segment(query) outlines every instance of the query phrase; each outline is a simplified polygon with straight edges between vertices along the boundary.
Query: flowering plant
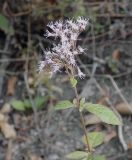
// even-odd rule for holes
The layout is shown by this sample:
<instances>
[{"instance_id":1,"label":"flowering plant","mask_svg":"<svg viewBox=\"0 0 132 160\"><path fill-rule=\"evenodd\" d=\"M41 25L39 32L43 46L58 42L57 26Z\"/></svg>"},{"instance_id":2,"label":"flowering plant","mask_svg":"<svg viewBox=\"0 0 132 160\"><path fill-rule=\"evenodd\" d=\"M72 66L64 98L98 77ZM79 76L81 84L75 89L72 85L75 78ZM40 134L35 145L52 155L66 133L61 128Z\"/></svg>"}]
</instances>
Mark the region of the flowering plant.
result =
<instances>
[{"instance_id":1,"label":"flowering plant","mask_svg":"<svg viewBox=\"0 0 132 160\"><path fill-rule=\"evenodd\" d=\"M76 42L78 37L80 33L84 30L88 23L88 20L80 17L77 21L70 20L64 21L66 22L58 21L54 23L52 22L47 25L52 31L53 32L47 31L45 35L47 36L45 37L51 37L60 38L60 43L59 41L58 45L54 45L54 46L50 51L46 51L45 54L45 60L40 62L39 69L39 71L43 70L45 68L49 69L50 73L51 76L57 72L60 68L66 67L66 68L71 70L71 67L75 69L73 70L76 70L79 77L82 78L85 76L81 71L77 65L75 59L75 57L76 55L84 53L85 49L81 48L81 46L76 47Z\"/></svg>"},{"instance_id":2,"label":"flowering plant","mask_svg":"<svg viewBox=\"0 0 132 160\"><path fill-rule=\"evenodd\" d=\"M86 27L89 23L89 20L81 17L80 16L77 20L71 19L73 20L60 21L52 22L47 25L50 29L46 31L45 37L53 37L59 41L58 45L54 44L52 49L47 51L45 51L45 59L39 63L39 70L40 72L44 70L49 73L51 78L58 70L59 72L61 68L65 68L65 70L69 77L69 80L75 92L75 98L72 102L68 100L59 101L55 106L56 111L57 110L61 110L69 108L73 108L77 109L80 115L83 131L84 129L84 135L82 138L82 140L86 146L86 147L85 151L76 151L71 153L66 156L68 159L75 160L90 160L94 159L99 160L104 160L104 156L94 155L93 152L93 148L99 145L103 142L103 134L100 132L93 132L87 133L87 131L85 127L85 121L83 115L83 111L86 110L91 113L95 114L98 117L104 122L108 124L119 125L121 124L117 116L109 109L108 108L98 104L87 103L84 98L80 98L77 89L77 81L76 77L84 78L86 74L82 73L82 72L77 64L75 59L77 55L85 53L85 49L84 49L80 46L76 46L77 39L79 35Z\"/></svg>"}]
</instances>

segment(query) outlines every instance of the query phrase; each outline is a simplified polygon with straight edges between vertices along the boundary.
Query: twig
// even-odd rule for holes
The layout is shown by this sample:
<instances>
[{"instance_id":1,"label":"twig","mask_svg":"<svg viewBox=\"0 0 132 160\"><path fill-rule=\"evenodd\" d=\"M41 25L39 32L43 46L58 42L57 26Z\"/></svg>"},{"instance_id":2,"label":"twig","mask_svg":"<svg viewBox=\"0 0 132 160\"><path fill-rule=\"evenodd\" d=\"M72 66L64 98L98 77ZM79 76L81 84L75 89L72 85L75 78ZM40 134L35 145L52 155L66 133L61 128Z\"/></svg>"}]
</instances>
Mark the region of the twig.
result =
<instances>
[{"instance_id":1,"label":"twig","mask_svg":"<svg viewBox=\"0 0 132 160\"><path fill-rule=\"evenodd\" d=\"M4 47L3 52L7 52L8 48L9 48L10 40L11 38L9 34L6 38L5 46ZM3 84L4 76L0 76L0 98L1 96ZM2 63L0 67L3 69L5 69L8 65L8 63ZM8 56L4 54L2 57L2 58L6 58Z\"/></svg>"},{"instance_id":2,"label":"twig","mask_svg":"<svg viewBox=\"0 0 132 160\"><path fill-rule=\"evenodd\" d=\"M5 160L12 160L12 148L13 148L12 144L12 140L9 140L8 143L7 152L6 153Z\"/></svg>"},{"instance_id":3,"label":"twig","mask_svg":"<svg viewBox=\"0 0 132 160\"><path fill-rule=\"evenodd\" d=\"M110 79L113 85L117 92L120 96L128 108L130 112L132 112L132 108L129 104L126 99L121 92L121 91L114 80L112 76L108 75L106 77Z\"/></svg>"},{"instance_id":4,"label":"twig","mask_svg":"<svg viewBox=\"0 0 132 160\"><path fill-rule=\"evenodd\" d=\"M38 131L39 132L38 118L37 114L37 110L32 98L32 97L29 90L28 79L28 71L29 57L31 45L31 23L30 14L28 17L28 23L27 27L28 33L28 40L27 44L28 42L27 47L28 45L27 50L27 58L25 68L24 78L26 87L28 94L29 99L34 113L34 120L36 127L36 128Z\"/></svg>"},{"instance_id":5,"label":"twig","mask_svg":"<svg viewBox=\"0 0 132 160\"><path fill-rule=\"evenodd\" d=\"M5 54L6 54L10 55L11 53L11 52L4 49L5 50L0 49L0 53Z\"/></svg>"},{"instance_id":6,"label":"twig","mask_svg":"<svg viewBox=\"0 0 132 160\"><path fill-rule=\"evenodd\" d=\"M38 118L37 114L37 110L32 98L31 94L30 94L28 82L27 77L27 73L24 73L24 79L26 87L28 94L29 99L34 113L34 120L36 127L36 128L39 132Z\"/></svg>"},{"instance_id":7,"label":"twig","mask_svg":"<svg viewBox=\"0 0 132 160\"><path fill-rule=\"evenodd\" d=\"M126 150L127 152L128 147L127 144L124 139L123 132L123 127L122 126L118 126L118 134L120 142L125 152Z\"/></svg>"},{"instance_id":8,"label":"twig","mask_svg":"<svg viewBox=\"0 0 132 160\"><path fill-rule=\"evenodd\" d=\"M9 62L16 62L23 61L27 61L27 58L8 58L6 59L0 59L1 64L2 63ZM28 62L29 61L35 60L35 57L32 57L28 58Z\"/></svg>"}]
</instances>

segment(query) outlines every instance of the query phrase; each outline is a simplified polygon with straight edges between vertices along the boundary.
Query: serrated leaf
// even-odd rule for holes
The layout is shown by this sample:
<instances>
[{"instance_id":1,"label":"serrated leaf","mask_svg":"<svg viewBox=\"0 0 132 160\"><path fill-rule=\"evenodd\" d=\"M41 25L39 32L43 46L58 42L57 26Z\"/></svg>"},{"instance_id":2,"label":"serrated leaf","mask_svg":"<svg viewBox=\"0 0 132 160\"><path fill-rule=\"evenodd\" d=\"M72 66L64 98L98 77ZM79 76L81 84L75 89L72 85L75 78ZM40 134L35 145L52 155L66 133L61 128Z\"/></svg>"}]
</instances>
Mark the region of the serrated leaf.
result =
<instances>
[{"instance_id":1,"label":"serrated leaf","mask_svg":"<svg viewBox=\"0 0 132 160\"><path fill-rule=\"evenodd\" d=\"M4 15L0 14L0 29L4 31L6 34L13 35L14 34L14 30L10 23L9 22L9 21Z\"/></svg>"},{"instance_id":2,"label":"serrated leaf","mask_svg":"<svg viewBox=\"0 0 132 160\"><path fill-rule=\"evenodd\" d=\"M87 136L88 136L88 140L91 148L97 147L99 145L103 143L103 133L99 132L89 132ZM86 144L88 144L86 142L86 138L84 135L82 138L83 143Z\"/></svg>"},{"instance_id":3,"label":"serrated leaf","mask_svg":"<svg viewBox=\"0 0 132 160\"><path fill-rule=\"evenodd\" d=\"M75 78L71 78L70 81L73 88L77 85L77 80Z\"/></svg>"},{"instance_id":4,"label":"serrated leaf","mask_svg":"<svg viewBox=\"0 0 132 160\"><path fill-rule=\"evenodd\" d=\"M64 101L59 101L55 106L55 110L61 110L74 107L74 104L67 100L62 100Z\"/></svg>"},{"instance_id":5,"label":"serrated leaf","mask_svg":"<svg viewBox=\"0 0 132 160\"><path fill-rule=\"evenodd\" d=\"M66 158L72 160L80 160L84 158L87 158L88 157L88 153L86 152L80 151L76 151L71 153L67 155L66 154Z\"/></svg>"},{"instance_id":6,"label":"serrated leaf","mask_svg":"<svg viewBox=\"0 0 132 160\"><path fill-rule=\"evenodd\" d=\"M11 103L12 107L17 110L20 111L25 111L25 106L23 102L19 100L13 100Z\"/></svg>"},{"instance_id":7,"label":"serrated leaf","mask_svg":"<svg viewBox=\"0 0 132 160\"><path fill-rule=\"evenodd\" d=\"M114 113L114 112L107 107L105 107L102 105L89 103L85 103L84 108L88 111L94 114L102 120L102 122L104 122L108 124L117 125L121 125L121 123L119 119Z\"/></svg>"}]
</instances>

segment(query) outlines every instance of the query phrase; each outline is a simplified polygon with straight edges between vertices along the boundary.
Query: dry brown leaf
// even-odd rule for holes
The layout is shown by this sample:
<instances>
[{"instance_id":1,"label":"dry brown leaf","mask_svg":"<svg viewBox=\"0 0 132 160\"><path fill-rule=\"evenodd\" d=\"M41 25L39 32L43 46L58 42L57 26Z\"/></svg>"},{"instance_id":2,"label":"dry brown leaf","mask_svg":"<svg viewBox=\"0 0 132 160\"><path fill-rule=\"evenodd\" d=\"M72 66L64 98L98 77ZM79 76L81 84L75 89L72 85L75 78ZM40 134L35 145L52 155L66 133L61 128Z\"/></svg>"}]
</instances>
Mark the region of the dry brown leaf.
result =
<instances>
[{"instance_id":1,"label":"dry brown leaf","mask_svg":"<svg viewBox=\"0 0 132 160\"><path fill-rule=\"evenodd\" d=\"M131 112L130 110L127 105L127 103L126 105L123 101L122 103L120 103L115 106L117 111L121 114L128 115L132 114L132 110ZM132 108L132 104L130 104L131 109Z\"/></svg>"},{"instance_id":2,"label":"dry brown leaf","mask_svg":"<svg viewBox=\"0 0 132 160\"><path fill-rule=\"evenodd\" d=\"M104 96L102 96L98 101L97 99L97 104L106 105L106 99L110 98L106 95Z\"/></svg>"},{"instance_id":3,"label":"dry brown leaf","mask_svg":"<svg viewBox=\"0 0 132 160\"><path fill-rule=\"evenodd\" d=\"M0 113L5 114L7 114L11 112L11 105L9 103L5 103L2 107L2 110L1 108Z\"/></svg>"},{"instance_id":4,"label":"dry brown leaf","mask_svg":"<svg viewBox=\"0 0 132 160\"><path fill-rule=\"evenodd\" d=\"M42 158L37 155L36 155L32 153L31 152L28 156L28 160L42 160Z\"/></svg>"},{"instance_id":5,"label":"dry brown leaf","mask_svg":"<svg viewBox=\"0 0 132 160\"><path fill-rule=\"evenodd\" d=\"M6 120L5 116L1 113L0 114L0 123L7 121Z\"/></svg>"},{"instance_id":6,"label":"dry brown leaf","mask_svg":"<svg viewBox=\"0 0 132 160\"><path fill-rule=\"evenodd\" d=\"M93 115L89 115L85 116L85 123L86 127L87 125L91 125L101 123L101 121L97 116Z\"/></svg>"},{"instance_id":7,"label":"dry brown leaf","mask_svg":"<svg viewBox=\"0 0 132 160\"><path fill-rule=\"evenodd\" d=\"M132 149L132 141L131 141L126 145L128 145L128 149Z\"/></svg>"},{"instance_id":8,"label":"dry brown leaf","mask_svg":"<svg viewBox=\"0 0 132 160\"><path fill-rule=\"evenodd\" d=\"M15 130L14 127L6 122L0 122L1 133L2 132L4 134L5 138L10 139L15 139L17 135Z\"/></svg>"},{"instance_id":9,"label":"dry brown leaf","mask_svg":"<svg viewBox=\"0 0 132 160\"><path fill-rule=\"evenodd\" d=\"M117 133L113 130L111 130L111 131L105 134L104 138L104 142L108 142L112 139L117 136Z\"/></svg>"},{"instance_id":10,"label":"dry brown leaf","mask_svg":"<svg viewBox=\"0 0 132 160\"><path fill-rule=\"evenodd\" d=\"M28 140L29 140L29 138L25 136L22 136L18 135L16 140L18 143L25 142Z\"/></svg>"},{"instance_id":11,"label":"dry brown leaf","mask_svg":"<svg viewBox=\"0 0 132 160\"><path fill-rule=\"evenodd\" d=\"M107 8L108 13L113 14L114 14L114 8L112 3L106 3L106 8L107 6L106 10Z\"/></svg>"},{"instance_id":12,"label":"dry brown leaf","mask_svg":"<svg viewBox=\"0 0 132 160\"><path fill-rule=\"evenodd\" d=\"M5 137L5 138L12 139L16 138L16 132L13 126L8 123L8 116L4 115L5 114L0 113L0 129L3 134Z\"/></svg>"},{"instance_id":13,"label":"dry brown leaf","mask_svg":"<svg viewBox=\"0 0 132 160\"><path fill-rule=\"evenodd\" d=\"M5 160L12 160L12 149L13 147L12 140L9 140L8 143L7 152L6 150Z\"/></svg>"},{"instance_id":14,"label":"dry brown leaf","mask_svg":"<svg viewBox=\"0 0 132 160\"><path fill-rule=\"evenodd\" d=\"M10 96L14 95L15 91L15 86L17 81L17 77L15 76L13 76L9 78L7 84L7 95Z\"/></svg>"},{"instance_id":15,"label":"dry brown leaf","mask_svg":"<svg viewBox=\"0 0 132 160\"><path fill-rule=\"evenodd\" d=\"M112 59L116 61L119 61L120 57L120 51L121 50L117 49L113 51L112 55Z\"/></svg>"}]
</instances>

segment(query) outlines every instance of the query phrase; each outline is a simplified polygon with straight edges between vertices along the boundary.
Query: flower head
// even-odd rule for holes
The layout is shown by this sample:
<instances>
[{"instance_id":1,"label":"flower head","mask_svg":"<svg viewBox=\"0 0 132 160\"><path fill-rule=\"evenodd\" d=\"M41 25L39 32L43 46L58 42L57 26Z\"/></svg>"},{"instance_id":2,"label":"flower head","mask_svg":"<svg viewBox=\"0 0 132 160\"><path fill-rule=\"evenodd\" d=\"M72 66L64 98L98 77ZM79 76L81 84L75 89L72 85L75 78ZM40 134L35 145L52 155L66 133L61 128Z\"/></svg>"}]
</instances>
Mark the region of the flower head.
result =
<instances>
[{"instance_id":1,"label":"flower head","mask_svg":"<svg viewBox=\"0 0 132 160\"><path fill-rule=\"evenodd\" d=\"M75 68L76 71L77 69L77 73L80 78L83 78L84 76L84 75L79 68L76 63L75 56L78 54L83 54L85 49L81 48L80 46L76 47L76 42L79 35L86 27L88 23L89 20L82 17L80 17L76 20L72 20L74 19L63 21L50 22L47 26L50 28L50 32L48 29L46 32L46 37L59 37L60 40L58 44L53 46L53 48L49 51L45 51L45 60L40 62L39 66L39 70L40 72L44 69L49 68L49 72L51 75L51 76L65 66L71 66Z\"/></svg>"}]
</instances>

